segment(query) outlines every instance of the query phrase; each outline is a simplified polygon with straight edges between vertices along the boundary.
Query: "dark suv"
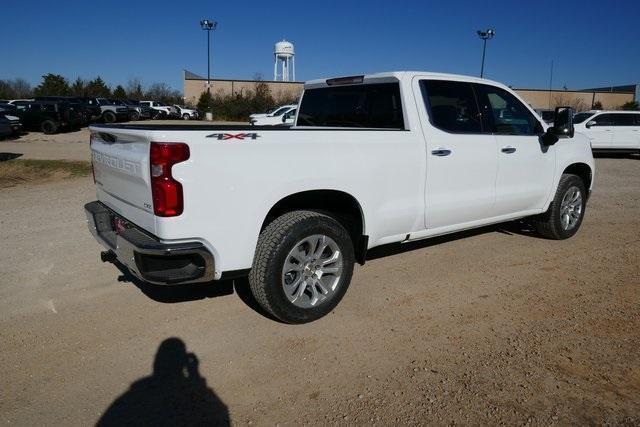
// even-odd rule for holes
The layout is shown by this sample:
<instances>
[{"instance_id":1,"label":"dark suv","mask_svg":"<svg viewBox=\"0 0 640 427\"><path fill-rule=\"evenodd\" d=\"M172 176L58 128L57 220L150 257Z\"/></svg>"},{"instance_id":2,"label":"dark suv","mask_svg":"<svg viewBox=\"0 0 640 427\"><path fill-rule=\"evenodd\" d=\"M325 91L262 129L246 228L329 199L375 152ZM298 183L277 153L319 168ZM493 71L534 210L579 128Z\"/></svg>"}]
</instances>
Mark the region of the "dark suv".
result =
<instances>
[{"instance_id":1,"label":"dark suv","mask_svg":"<svg viewBox=\"0 0 640 427\"><path fill-rule=\"evenodd\" d=\"M24 129L39 130L47 134L54 134L63 129L67 130L78 129L81 127L85 119L82 111L78 111L77 104L61 101L17 101L13 103L16 106L15 115L19 117Z\"/></svg>"},{"instance_id":2,"label":"dark suv","mask_svg":"<svg viewBox=\"0 0 640 427\"><path fill-rule=\"evenodd\" d=\"M101 115L101 110L99 105L94 102L90 102L91 98L58 96L40 96L35 98L36 101L50 101L67 103L73 106L83 117L83 124L85 125L100 119Z\"/></svg>"}]
</instances>

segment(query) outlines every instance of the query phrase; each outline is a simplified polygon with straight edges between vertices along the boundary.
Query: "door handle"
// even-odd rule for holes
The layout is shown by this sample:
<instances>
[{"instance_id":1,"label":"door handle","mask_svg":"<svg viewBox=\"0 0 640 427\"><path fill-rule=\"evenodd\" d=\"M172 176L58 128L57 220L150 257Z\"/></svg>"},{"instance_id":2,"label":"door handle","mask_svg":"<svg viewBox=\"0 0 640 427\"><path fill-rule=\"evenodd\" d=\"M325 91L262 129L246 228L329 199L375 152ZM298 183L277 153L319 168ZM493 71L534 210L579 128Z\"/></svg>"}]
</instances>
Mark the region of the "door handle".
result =
<instances>
[{"instance_id":1,"label":"door handle","mask_svg":"<svg viewBox=\"0 0 640 427\"><path fill-rule=\"evenodd\" d=\"M437 156L447 156L451 154L451 150L442 148L437 148L439 149L432 150L431 154Z\"/></svg>"},{"instance_id":2,"label":"door handle","mask_svg":"<svg viewBox=\"0 0 640 427\"><path fill-rule=\"evenodd\" d=\"M504 153L509 154L516 152L516 148L515 147L507 146L508 147L504 147L500 150Z\"/></svg>"}]
</instances>

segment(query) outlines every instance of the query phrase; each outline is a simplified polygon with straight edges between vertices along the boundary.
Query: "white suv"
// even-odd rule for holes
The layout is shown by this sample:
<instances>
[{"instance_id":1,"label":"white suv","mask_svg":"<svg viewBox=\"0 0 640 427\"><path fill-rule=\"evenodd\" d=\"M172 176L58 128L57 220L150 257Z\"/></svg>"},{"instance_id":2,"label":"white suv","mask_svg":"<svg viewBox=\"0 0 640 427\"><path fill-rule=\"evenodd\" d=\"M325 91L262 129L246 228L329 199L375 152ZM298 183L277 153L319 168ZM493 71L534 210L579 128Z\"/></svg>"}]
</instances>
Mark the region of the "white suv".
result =
<instances>
[{"instance_id":1,"label":"white suv","mask_svg":"<svg viewBox=\"0 0 640 427\"><path fill-rule=\"evenodd\" d=\"M287 105L280 107L268 114L255 114L250 116L250 125L279 125L283 124L283 116L288 113L296 109L297 105Z\"/></svg>"},{"instance_id":2,"label":"white suv","mask_svg":"<svg viewBox=\"0 0 640 427\"><path fill-rule=\"evenodd\" d=\"M576 114L574 118L575 131L582 133L589 138L593 150L600 150L605 151L609 150L624 151L640 151L640 112L630 111L597 111L593 110Z\"/></svg>"}]
</instances>

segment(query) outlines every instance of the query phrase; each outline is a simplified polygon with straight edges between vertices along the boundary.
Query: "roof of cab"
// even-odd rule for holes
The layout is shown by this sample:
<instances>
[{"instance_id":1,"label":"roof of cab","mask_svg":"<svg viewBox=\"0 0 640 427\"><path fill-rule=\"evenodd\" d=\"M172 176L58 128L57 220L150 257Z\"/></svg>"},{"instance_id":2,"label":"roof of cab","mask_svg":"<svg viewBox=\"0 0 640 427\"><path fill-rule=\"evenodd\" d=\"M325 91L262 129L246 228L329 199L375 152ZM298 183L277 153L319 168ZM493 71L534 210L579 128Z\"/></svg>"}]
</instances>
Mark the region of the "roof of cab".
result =
<instances>
[{"instance_id":1,"label":"roof of cab","mask_svg":"<svg viewBox=\"0 0 640 427\"><path fill-rule=\"evenodd\" d=\"M406 79L411 79L417 76L442 80L444 79L460 81L464 81L489 84L507 88L504 84L486 79L470 76L445 73L440 73L425 71L393 71L391 72L385 72L362 75L364 78L362 84L390 82ZM304 89L324 87L328 87L327 78L310 80L305 83ZM343 76L346 77L353 77L361 75L353 75L355 76Z\"/></svg>"}]
</instances>

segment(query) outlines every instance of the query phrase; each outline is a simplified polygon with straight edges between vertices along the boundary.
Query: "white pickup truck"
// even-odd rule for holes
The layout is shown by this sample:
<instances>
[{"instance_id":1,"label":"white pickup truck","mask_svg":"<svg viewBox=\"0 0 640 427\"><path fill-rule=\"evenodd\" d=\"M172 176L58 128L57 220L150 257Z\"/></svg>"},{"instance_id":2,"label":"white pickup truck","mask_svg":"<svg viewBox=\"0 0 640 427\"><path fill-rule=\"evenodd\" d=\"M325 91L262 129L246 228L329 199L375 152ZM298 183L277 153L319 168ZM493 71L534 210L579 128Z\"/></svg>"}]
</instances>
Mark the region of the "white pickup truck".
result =
<instances>
[{"instance_id":1,"label":"white pickup truck","mask_svg":"<svg viewBox=\"0 0 640 427\"><path fill-rule=\"evenodd\" d=\"M581 225L594 177L594 163L587 137L574 133L570 108L557 108L553 128L548 128L538 115L508 87L491 81L470 77L422 72L393 72L306 82L293 128L243 126L145 125L97 125L91 127L91 149L98 200L85 206L90 231L107 250L101 253L104 261L118 261L142 280L157 284L207 282L248 273L251 290L264 309L284 322L303 323L318 319L332 310L346 293L355 262L364 263L369 248L395 242L407 242L495 223L530 217L544 237L563 240L575 234Z\"/></svg>"}]
</instances>

